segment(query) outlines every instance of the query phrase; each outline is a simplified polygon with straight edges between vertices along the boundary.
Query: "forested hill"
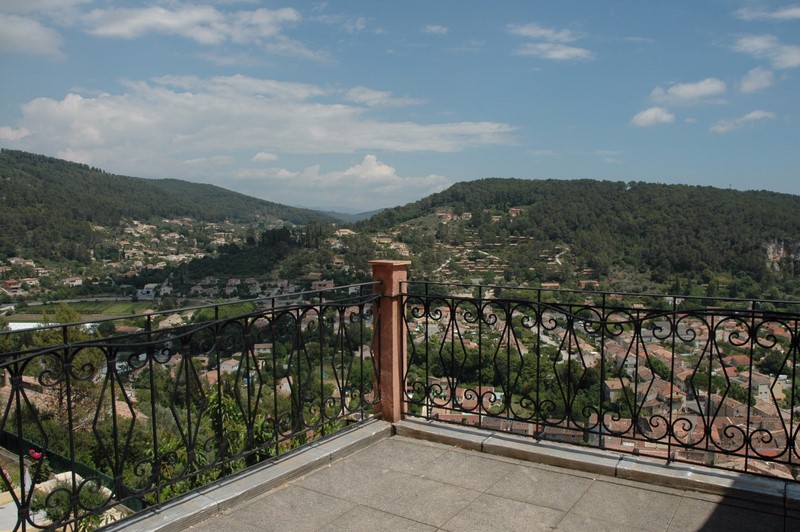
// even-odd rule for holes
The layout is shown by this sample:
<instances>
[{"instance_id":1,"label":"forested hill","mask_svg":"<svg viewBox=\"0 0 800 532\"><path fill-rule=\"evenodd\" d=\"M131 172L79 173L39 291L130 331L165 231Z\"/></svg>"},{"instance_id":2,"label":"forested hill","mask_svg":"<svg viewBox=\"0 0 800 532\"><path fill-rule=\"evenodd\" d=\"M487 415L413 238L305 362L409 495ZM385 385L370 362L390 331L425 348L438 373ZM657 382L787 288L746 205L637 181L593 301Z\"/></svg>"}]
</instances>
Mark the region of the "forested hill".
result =
<instances>
[{"instance_id":1,"label":"forested hill","mask_svg":"<svg viewBox=\"0 0 800 532\"><path fill-rule=\"evenodd\" d=\"M213 185L192 183L175 179L149 179L116 175L81 164L24 152L2 149L0 153L0 169L5 210L44 209L68 212L69 217L105 224L113 223L121 217L148 219L155 216L162 217L187 216L210 221L228 220L238 222L251 221L260 217L278 219L300 224L310 221L332 221L330 217L316 211L291 207L251 197Z\"/></svg>"},{"instance_id":2,"label":"forested hill","mask_svg":"<svg viewBox=\"0 0 800 532\"><path fill-rule=\"evenodd\" d=\"M602 272L615 265L646 269L662 280L674 274L707 270L748 275L757 280L763 277L768 267L768 250L772 248L777 259L795 260L800 234L800 196L758 191L746 192L708 187L584 180L531 180L491 178L459 183L444 191L407 205L387 210L360 224L361 231L381 231L438 211L448 210L454 214L470 213L469 228L483 228L484 239L515 235L531 237L542 246L566 244L581 262ZM521 208L518 217L508 216L509 208ZM499 222L491 223L490 215L504 215ZM771 266L793 268L793 263L781 265L777 260Z\"/></svg>"},{"instance_id":3,"label":"forested hill","mask_svg":"<svg viewBox=\"0 0 800 532\"><path fill-rule=\"evenodd\" d=\"M156 180L116 175L85 165L30 153L3 149L0 153L0 195L2 202L0 213L0 253L19 248L38 248L44 243L69 247L69 242L89 242L92 238L91 225L114 225L124 218L146 221L155 218L191 217L199 220L245 222L259 220L284 220L298 225L311 221L333 221L329 216L310 210L295 208L250 197L208 184L196 184L173 179Z\"/></svg>"}]
</instances>

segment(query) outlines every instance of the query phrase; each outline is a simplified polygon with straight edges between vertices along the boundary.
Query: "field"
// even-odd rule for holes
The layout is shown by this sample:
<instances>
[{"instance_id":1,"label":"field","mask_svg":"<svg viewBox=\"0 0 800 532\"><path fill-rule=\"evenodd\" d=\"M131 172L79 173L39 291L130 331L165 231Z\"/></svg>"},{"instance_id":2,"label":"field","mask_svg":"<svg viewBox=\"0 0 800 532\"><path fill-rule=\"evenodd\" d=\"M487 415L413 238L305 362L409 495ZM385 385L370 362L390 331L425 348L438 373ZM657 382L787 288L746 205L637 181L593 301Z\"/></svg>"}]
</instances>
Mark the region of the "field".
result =
<instances>
[{"instance_id":1,"label":"field","mask_svg":"<svg viewBox=\"0 0 800 532\"><path fill-rule=\"evenodd\" d=\"M153 302L134 302L126 299L125 301L84 301L64 303L57 303L38 305L32 305L26 308L19 309L13 317L13 321L40 321L44 313L53 315L61 304L67 305L71 309L81 314L84 319L119 317L140 314L153 307Z\"/></svg>"}]
</instances>

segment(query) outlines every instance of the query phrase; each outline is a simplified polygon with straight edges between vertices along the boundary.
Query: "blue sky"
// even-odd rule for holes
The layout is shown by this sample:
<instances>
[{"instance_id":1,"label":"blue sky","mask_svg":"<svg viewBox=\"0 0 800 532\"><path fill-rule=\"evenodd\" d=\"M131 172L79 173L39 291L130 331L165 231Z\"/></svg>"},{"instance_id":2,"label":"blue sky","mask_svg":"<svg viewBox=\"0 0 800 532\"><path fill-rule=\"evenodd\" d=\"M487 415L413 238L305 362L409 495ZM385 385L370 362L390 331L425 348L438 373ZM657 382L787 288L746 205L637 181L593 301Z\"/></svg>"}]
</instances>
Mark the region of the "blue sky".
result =
<instances>
[{"instance_id":1,"label":"blue sky","mask_svg":"<svg viewBox=\"0 0 800 532\"><path fill-rule=\"evenodd\" d=\"M2 0L0 10L0 145L82 162L115 173L145 177L171 177L215 185L289 205L364 211L411 202L461 181L490 177L636 180L800 193L800 3L739 0L512 2L457 1L337 2L210 1Z\"/></svg>"}]
</instances>

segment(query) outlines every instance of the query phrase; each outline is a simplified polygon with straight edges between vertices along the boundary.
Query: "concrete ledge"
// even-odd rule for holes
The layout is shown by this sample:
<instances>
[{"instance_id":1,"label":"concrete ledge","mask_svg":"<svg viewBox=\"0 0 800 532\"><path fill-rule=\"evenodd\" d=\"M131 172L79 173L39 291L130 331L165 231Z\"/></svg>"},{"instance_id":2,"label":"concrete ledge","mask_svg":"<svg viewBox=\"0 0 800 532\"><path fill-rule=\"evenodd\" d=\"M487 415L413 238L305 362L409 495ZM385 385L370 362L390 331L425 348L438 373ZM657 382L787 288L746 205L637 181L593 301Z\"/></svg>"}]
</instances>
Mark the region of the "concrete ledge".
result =
<instances>
[{"instance_id":1,"label":"concrete ledge","mask_svg":"<svg viewBox=\"0 0 800 532\"><path fill-rule=\"evenodd\" d=\"M353 429L345 430L298 449L273 461L243 471L170 501L159 508L143 511L109 526L105 530L146 531L172 532L183 530L206 519L214 514L253 498L332 461L353 453L391 435L393 430L391 424L383 421L371 420Z\"/></svg>"},{"instance_id":2,"label":"concrete ledge","mask_svg":"<svg viewBox=\"0 0 800 532\"><path fill-rule=\"evenodd\" d=\"M743 473L722 470L682 463L671 463L643 457L623 456L617 468L616 477L663 486L749 500L757 499L761 503L783 508L787 485L787 481Z\"/></svg>"},{"instance_id":3,"label":"concrete ledge","mask_svg":"<svg viewBox=\"0 0 800 532\"><path fill-rule=\"evenodd\" d=\"M800 521L800 483L787 482L786 489L786 500L785 498L786 515L787 519L792 519Z\"/></svg>"},{"instance_id":4,"label":"concrete ledge","mask_svg":"<svg viewBox=\"0 0 800 532\"><path fill-rule=\"evenodd\" d=\"M668 463L663 460L535 439L519 435L433 421L407 419L394 424L395 434L511 458L628 480L637 481L653 485L692 491L740 499L751 504L771 506L777 514L786 511L789 516L800 518L800 483L683 463Z\"/></svg>"},{"instance_id":5,"label":"concrete ledge","mask_svg":"<svg viewBox=\"0 0 800 532\"><path fill-rule=\"evenodd\" d=\"M552 442L545 442L510 433L496 432L469 426L453 425L432 421L409 419L393 424L397 435L446 444L469 450L484 452L489 454L572 469L585 472L615 476L615 472L620 456L613 453Z\"/></svg>"},{"instance_id":6,"label":"concrete ledge","mask_svg":"<svg viewBox=\"0 0 800 532\"><path fill-rule=\"evenodd\" d=\"M394 424L394 431L396 435L455 446L460 448L482 452L484 442L491 434L490 432L470 426L451 426L427 420L404 420Z\"/></svg>"},{"instance_id":7,"label":"concrete ledge","mask_svg":"<svg viewBox=\"0 0 800 532\"><path fill-rule=\"evenodd\" d=\"M508 456L522 460L590 473L611 476L616 476L616 468L621 456L614 453L599 451L594 449L567 445L556 442L549 442L533 440L522 436L510 434L495 433L484 443L484 452L497 455Z\"/></svg>"}]
</instances>

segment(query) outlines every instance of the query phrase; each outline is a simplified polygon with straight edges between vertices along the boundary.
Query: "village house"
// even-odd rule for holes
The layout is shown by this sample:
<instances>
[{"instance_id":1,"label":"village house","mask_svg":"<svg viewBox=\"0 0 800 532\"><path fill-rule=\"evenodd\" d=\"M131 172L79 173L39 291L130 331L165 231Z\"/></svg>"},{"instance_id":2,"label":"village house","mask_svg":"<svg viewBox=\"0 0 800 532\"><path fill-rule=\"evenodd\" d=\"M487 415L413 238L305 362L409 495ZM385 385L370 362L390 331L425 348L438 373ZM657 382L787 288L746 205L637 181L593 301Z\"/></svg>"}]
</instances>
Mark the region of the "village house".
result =
<instances>
[{"instance_id":1,"label":"village house","mask_svg":"<svg viewBox=\"0 0 800 532\"><path fill-rule=\"evenodd\" d=\"M751 372L743 371L731 382L735 382L746 389L750 387L752 393L756 400L771 403L774 395L775 400L781 401L785 399L785 395L783 389L783 382L779 379L774 379L766 375L756 372Z\"/></svg>"},{"instance_id":2,"label":"village house","mask_svg":"<svg viewBox=\"0 0 800 532\"><path fill-rule=\"evenodd\" d=\"M141 289L137 290L137 298L141 300L153 300L157 293L159 287L159 283L148 283Z\"/></svg>"},{"instance_id":3,"label":"village house","mask_svg":"<svg viewBox=\"0 0 800 532\"><path fill-rule=\"evenodd\" d=\"M230 374L234 373L238 370L240 366L240 362L235 359L228 359L221 362L219 366L220 368L220 373L225 374Z\"/></svg>"},{"instance_id":4,"label":"village house","mask_svg":"<svg viewBox=\"0 0 800 532\"><path fill-rule=\"evenodd\" d=\"M21 290L21 283L16 280L5 280L2 284L2 288L4 292L11 296L15 296L20 294Z\"/></svg>"},{"instance_id":5,"label":"village house","mask_svg":"<svg viewBox=\"0 0 800 532\"><path fill-rule=\"evenodd\" d=\"M36 263L32 260L19 257L12 257L7 259L7 262L13 266L29 267L34 268Z\"/></svg>"},{"instance_id":6,"label":"village house","mask_svg":"<svg viewBox=\"0 0 800 532\"><path fill-rule=\"evenodd\" d=\"M334 288L334 280L320 280L312 282L311 286L311 290L315 291L318 290L326 290Z\"/></svg>"},{"instance_id":7,"label":"village house","mask_svg":"<svg viewBox=\"0 0 800 532\"><path fill-rule=\"evenodd\" d=\"M293 381L291 376L283 378L279 380L275 387L275 393L280 396L287 397L291 395L291 389Z\"/></svg>"},{"instance_id":8,"label":"village house","mask_svg":"<svg viewBox=\"0 0 800 532\"><path fill-rule=\"evenodd\" d=\"M615 402L624 396L624 388L630 387L630 381L627 379L611 379L603 382L603 391L605 399L611 402Z\"/></svg>"}]
</instances>

